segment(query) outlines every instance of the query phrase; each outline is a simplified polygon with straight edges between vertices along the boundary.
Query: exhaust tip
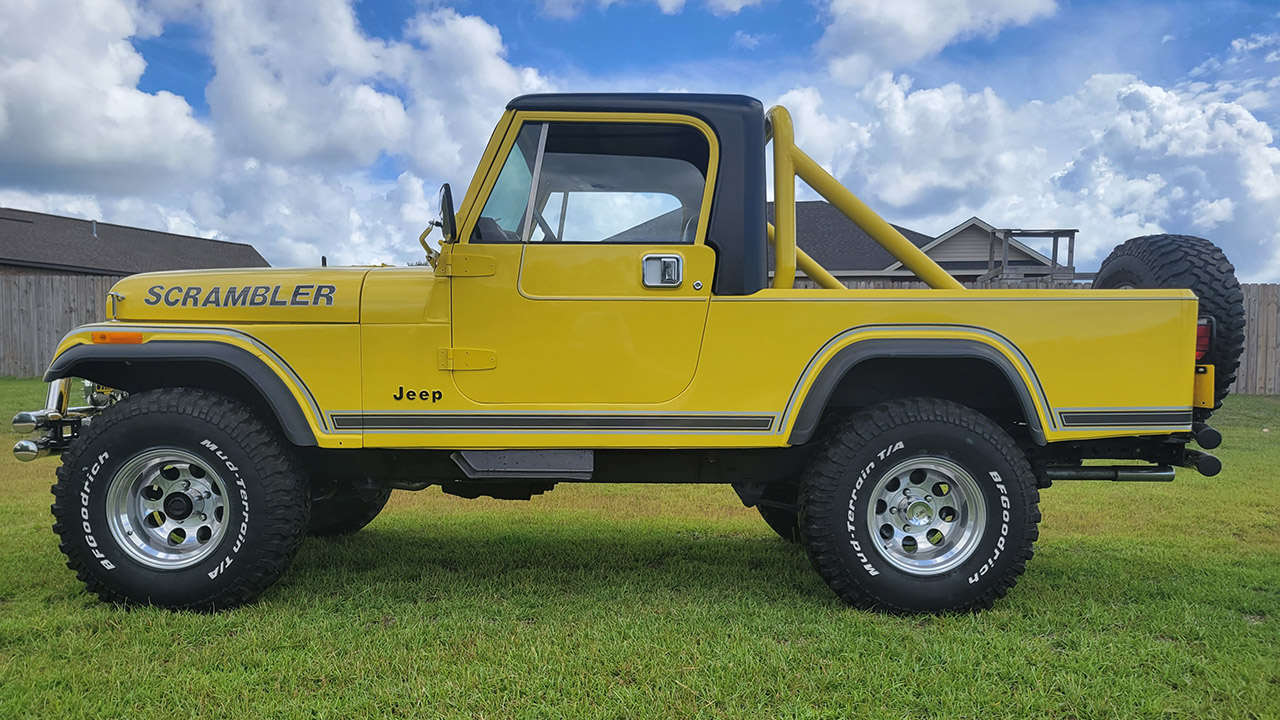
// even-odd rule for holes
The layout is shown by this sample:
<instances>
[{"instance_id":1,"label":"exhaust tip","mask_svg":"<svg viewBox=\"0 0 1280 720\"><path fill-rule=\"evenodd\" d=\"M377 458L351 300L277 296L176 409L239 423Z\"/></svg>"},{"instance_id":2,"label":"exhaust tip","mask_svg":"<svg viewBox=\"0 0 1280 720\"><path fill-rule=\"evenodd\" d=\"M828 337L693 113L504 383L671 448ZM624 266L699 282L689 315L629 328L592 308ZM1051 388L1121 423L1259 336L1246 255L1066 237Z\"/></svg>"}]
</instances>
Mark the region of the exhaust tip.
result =
<instances>
[{"instance_id":1,"label":"exhaust tip","mask_svg":"<svg viewBox=\"0 0 1280 720\"><path fill-rule=\"evenodd\" d=\"M1214 428L1204 423L1194 423L1192 429L1192 433L1194 438L1198 445L1207 450L1211 450L1220 446L1222 441L1222 436L1220 432Z\"/></svg>"},{"instance_id":2,"label":"exhaust tip","mask_svg":"<svg viewBox=\"0 0 1280 720\"><path fill-rule=\"evenodd\" d=\"M1200 453L1198 458L1195 461L1195 467L1198 472L1206 477L1213 477L1220 473L1222 468L1222 462L1216 457L1207 453Z\"/></svg>"}]
</instances>

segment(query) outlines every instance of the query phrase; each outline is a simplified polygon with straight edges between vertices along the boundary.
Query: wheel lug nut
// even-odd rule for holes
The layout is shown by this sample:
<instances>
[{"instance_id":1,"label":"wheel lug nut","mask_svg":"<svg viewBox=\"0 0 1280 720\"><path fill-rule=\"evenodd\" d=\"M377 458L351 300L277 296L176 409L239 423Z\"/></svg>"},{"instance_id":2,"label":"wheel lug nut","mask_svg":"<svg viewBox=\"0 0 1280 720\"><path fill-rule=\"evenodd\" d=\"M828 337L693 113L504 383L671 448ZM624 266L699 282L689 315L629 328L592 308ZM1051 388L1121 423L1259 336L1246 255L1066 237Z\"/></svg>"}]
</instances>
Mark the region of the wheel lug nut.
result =
<instances>
[{"instance_id":1,"label":"wheel lug nut","mask_svg":"<svg viewBox=\"0 0 1280 720\"><path fill-rule=\"evenodd\" d=\"M898 508L894 507L890 507L888 511L892 514L896 514Z\"/></svg>"},{"instance_id":2,"label":"wheel lug nut","mask_svg":"<svg viewBox=\"0 0 1280 720\"><path fill-rule=\"evenodd\" d=\"M203 521L207 520L207 516L203 513L199 513L198 515L199 521Z\"/></svg>"},{"instance_id":3,"label":"wheel lug nut","mask_svg":"<svg viewBox=\"0 0 1280 720\"><path fill-rule=\"evenodd\" d=\"M188 481L184 480L182 484L183 489L186 490L186 489L190 489L191 485L192 484Z\"/></svg>"},{"instance_id":4,"label":"wheel lug nut","mask_svg":"<svg viewBox=\"0 0 1280 720\"><path fill-rule=\"evenodd\" d=\"M932 499L932 497L928 495L927 494L924 498L925 501L931 501Z\"/></svg>"}]
</instances>

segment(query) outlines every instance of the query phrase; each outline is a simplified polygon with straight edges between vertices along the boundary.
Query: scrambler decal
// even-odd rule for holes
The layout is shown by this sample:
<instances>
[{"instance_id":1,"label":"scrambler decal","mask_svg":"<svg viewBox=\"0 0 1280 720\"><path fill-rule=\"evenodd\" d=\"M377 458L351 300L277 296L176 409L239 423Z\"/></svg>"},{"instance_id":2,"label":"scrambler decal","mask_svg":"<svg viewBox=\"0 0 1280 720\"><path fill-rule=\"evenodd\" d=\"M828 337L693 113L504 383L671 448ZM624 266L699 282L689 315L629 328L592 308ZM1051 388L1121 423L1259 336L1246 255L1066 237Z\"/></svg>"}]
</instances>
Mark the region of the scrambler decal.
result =
<instances>
[{"instance_id":1,"label":"scrambler decal","mask_svg":"<svg viewBox=\"0 0 1280 720\"><path fill-rule=\"evenodd\" d=\"M336 286L324 284L319 285L301 284L284 290L282 285L268 285L212 287L207 290L200 286L170 286L156 285L149 288L144 303L152 306L162 304L172 307L300 307L324 305L333 306Z\"/></svg>"}]
</instances>

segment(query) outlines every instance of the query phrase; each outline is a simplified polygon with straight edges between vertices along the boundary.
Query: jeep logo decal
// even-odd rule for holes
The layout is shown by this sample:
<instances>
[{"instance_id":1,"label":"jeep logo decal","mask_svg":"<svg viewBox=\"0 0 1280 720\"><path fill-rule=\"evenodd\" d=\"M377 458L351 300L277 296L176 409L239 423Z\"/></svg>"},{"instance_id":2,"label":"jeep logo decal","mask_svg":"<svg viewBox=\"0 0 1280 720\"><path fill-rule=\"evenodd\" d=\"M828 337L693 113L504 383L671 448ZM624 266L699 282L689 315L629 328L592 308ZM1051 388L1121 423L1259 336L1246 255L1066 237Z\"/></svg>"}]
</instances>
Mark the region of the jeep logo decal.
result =
<instances>
[{"instance_id":1,"label":"jeep logo decal","mask_svg":"<svg viewBox=\"0 0 1280 720\"><path fill-rule=\"evenodd\" d=\"M244 286L212 287L206 292L201 286L170 286L157 285L149 288L144 303L152 306L162 304L171 307L301 307L322 305L333 306L336 287L332 285L300 284L282 292L282 285L268 286L264 285Z\"/></svg>"},{"instance_id":2,"label":"jeep logo decal","mask_svg":"<svg viewBox=\"0 0 1280 720\"><path fill-rule=\"evenodd\" d=\"M418 390L406 390L404 386L400 385L391 399L398 401L403 400L414 400L429 401L433 403L440 401L443 394L441 390L430 390L426 389Z\"/></svg>"}]
</instances>

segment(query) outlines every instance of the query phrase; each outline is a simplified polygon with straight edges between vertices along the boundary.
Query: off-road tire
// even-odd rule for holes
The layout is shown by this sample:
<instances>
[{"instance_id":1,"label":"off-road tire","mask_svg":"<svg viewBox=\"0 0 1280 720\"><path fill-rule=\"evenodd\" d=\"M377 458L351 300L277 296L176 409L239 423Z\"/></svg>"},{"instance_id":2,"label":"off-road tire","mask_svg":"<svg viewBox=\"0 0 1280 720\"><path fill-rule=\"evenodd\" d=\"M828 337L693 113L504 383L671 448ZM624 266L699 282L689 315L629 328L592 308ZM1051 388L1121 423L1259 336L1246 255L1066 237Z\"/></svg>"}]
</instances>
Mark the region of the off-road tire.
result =
<instances>
[{"instance_id":1,"label":"off-road tire","mask_svg":"<svg viewBox=\"0 0 1280 720\"><path fill-rule=\"evenodd\" d=\"M907 612L973 611L988 608L1013 587L1032 556L1040 518L1037 489L1032 469L1012 438L986 416L952 402L924 397L889 401L855 414L839 429L806 469L800 495L800 524L802 541L816 570L841 599L857 608ZM969 515L984 518L982 529L973 531L968 553L957 552L954 567L938 574L913 573L891 564L880 548L888 541L868 528L875 508L872 497L882 482L893 488L897 468L919 462L948 463L963 470L973 482L973 495L980 496L986 511ZM905 493L913 477L909 472L898 485Z\"/></svg>"},{"instance_id":2,"label":"off-road tire","mask_svg":"<svg viewBox=\"0 0 1280 720\"><path fill-rule=\"evenodd\" d=\"M1192 290L1198 296L1200 317L1210 317L1214 325L1213 340L1202 363L1215 365L1215 409L1220 407L1237 375L1244 346L1245 311L1242 292L1233 267L1221 249L1209 241L1198 237L1165 234L1133 238L1119 246L1104 260L1094 280L1093 287L1103 289L1130 287L1141 289L1176 288Z\"/></svg>"},{"instance_id":3,"label":"off-road tire","mask_svg":"<svg viewBox=\"0 0 1280 720\"><path fill-rule=\"evenodd\" d=\"M798 484L791 482L773 483L766 489L756 507L764 522L783 539L796 544L800 541L798 510L797 504L799 491Z\"/></svg>"},{"instance_id":4,"label":"off-road tire","mask_svg":"<svg viewBox=\"0 0 1280 720\"><path fill-rule=\"evenodd\" d=\"M90 591L104 601L206 611L232 607L253 601L283 575L304 539L308 518L308 485L293 451L248 407L228 397L199 389L175 388L136 393L106 408L65 451L53 490L54 528L69 566ZM217 476L225 490L216 494L222 506L220 526L226 528L207 542L216 543L201 560L203 549L196 547L195 564L179 568L163 566L164 560L139 561L136 549L127 549L123 536L140 537L143 531L122 530L118 513L110 513L112 484L120 483L117 493L134 484L129 469L148 456L172 454L175 450L196 460L184 466L193 477ZM162 459L150 467L163 467L159 475L177 472ZM207 475L196 475L196 464L213 471Z\"/></svg>"},{"instance_id":5,"label":"off-road tire","mask_svg":"<svg viewBox=\"0 0 1280 720\"><path fill-rule=\"evenodd\" d=\"M340 483L337 488L322 496L312 498L308 534L312 536L336 536L355 533L373 521L385 506L391 495L391 489L358 489L347 483Z\"/></svg>"}]
</instances>

